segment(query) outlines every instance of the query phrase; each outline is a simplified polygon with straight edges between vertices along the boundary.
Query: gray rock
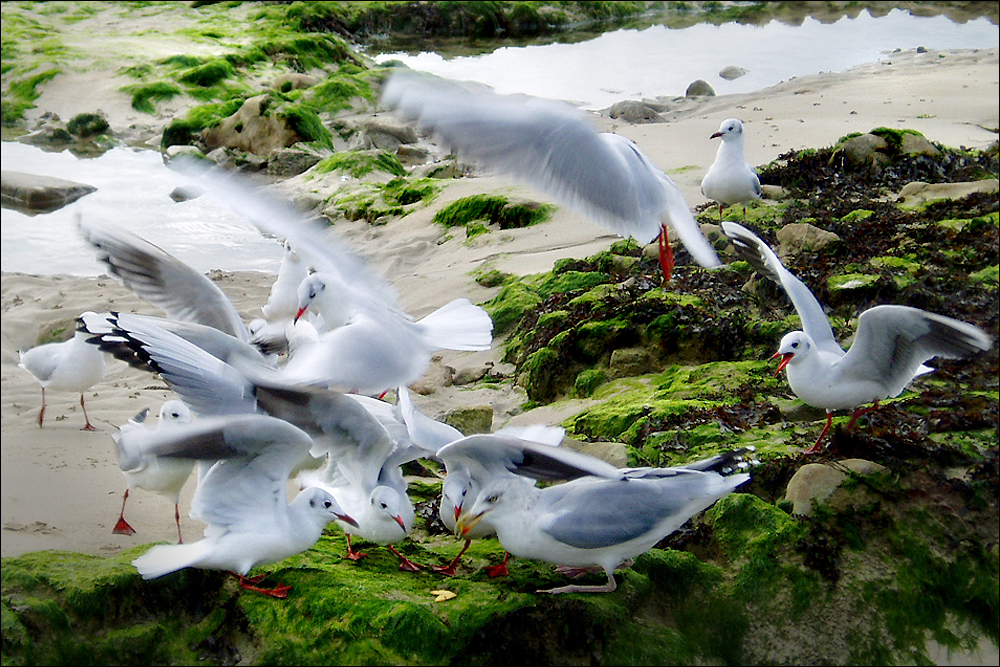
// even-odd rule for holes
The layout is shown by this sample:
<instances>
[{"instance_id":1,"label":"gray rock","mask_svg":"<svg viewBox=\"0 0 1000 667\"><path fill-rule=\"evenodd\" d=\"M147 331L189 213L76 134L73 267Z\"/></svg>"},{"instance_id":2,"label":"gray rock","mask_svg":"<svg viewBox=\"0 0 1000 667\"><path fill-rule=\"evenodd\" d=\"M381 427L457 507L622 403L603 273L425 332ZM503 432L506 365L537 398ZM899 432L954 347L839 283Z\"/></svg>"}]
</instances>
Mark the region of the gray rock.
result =
<instances>
[{"instance_id":1,"label":"gray rock","mask_svg":"<svg viewBox=\"0 0 1000 667\"><path fill-rule=\"evenodd\" d=\"M302 139L281 114L274 113L270 108L272 101L269 95L265 94L247 99L236 113L222 121L219 125L205 130L202 139L210 152L222 146L266 157L278 150L292 145Z\"/></svg>"},{"instance_id":2,"label":"gray rock","mask_svg":"<svg viewBox=\"0 0 1000 667\"><path fill-rule=\"evenodd\" d=\"M737 66L727 66L718 73L720 77L727 80L734 80L743 76L748 73L748 70Z\"/></svg>"},{"instance_id":3,"label":"gray rock","mask_svg":"<svg viewBox=\"0 0 1000 667\"><path fill-rule=\"evenodd\" d=\"M0 193L2 193L2 205L7 208L15 209L29 215L54 211L92 192L96 191L96 187L90 185L48 176L29 174L21 172L3 170L0 174Z\"/></svg>"},{"instance_id":4,"label":"gray rock","mask_svg":"<svg viewBox=\"0 0 1000 667\"><path fill-rule=\"evenodd\" d=\"M916 206L931 201L960 199L975 193L996 194L1000 188L1000 182L996 179L986 179L978 181L951 183L930 184L918 181L909 183L902 188L897 196L897 201L903 202L908 207Z\"/></svg>"},{"instance_id":5,"label":"gray rock","mask_svg":"<svg viewBox=\"0 0 1000 667\"><path fill-rule=\"evenodd\" d=\"M363 126L363 140L366 148L375 148L383 150L395 151L402 144L416 144L418 139L413 126L393 122L383 118L374 118L366 121Z\"/></svg>"},{"instance_id":6,"label":"gray rock","mask_svg":"<svg viewBox=\"0 0 1000 667\"><path fill-rule=\"evenodd\" d=\"M492 407L488 405L456 409L447 413L440 420L450 425L467 435L479 433L490 433L492 429L494 411Z\"/></svg>"},{"instance_id":7,"label":"gray rock","mask_svg":"<svg viewBox=\"0 0 1000 667\"><path fill-rule=\"evenodd\" d=\"M906 132L902 134L900 149L902 153L909 155L919 155L936 156L940 154L940 150L922 134L918 134L911 132Z\"/></svg>"},{"instance_id":8,"label":"gray rock","mask_svg":"<svg viewBox=\"0 0 1000 667\"><path fill-rule=\"evenodd\" d=\"M834 233L823 230L808 223L789 223L776 232L776 238L779 244L778 255L783 261L803 251L814 252L820 252L841 241L840 237Z\"/></svg>"},{"instance_id":9,"label":"gray rock","mask_svg":"<svg viewBox=\"0 0 1000 667\"><path fill-rule=\"evenodd\" d=\"M686 90L685 97L704 96L715 96L716 94L713 87L704 80L699 79L691 83Z\"/></svg>"},{"instance_id":10,"label":"gray rock","mask_svg":"<svg viewBox=\"0 0 1000 667\"><path fill-rule=\"evenodd\" d=\"M325 156L311 150L301 149L294 146L275 151L268 159L266 170L268 174L284 177L292 177L303 173L321 161Z\"/></svg>"},{"instance_id":11,"label":"gray rock","mask_svg":"<svg viewBox=\"0 0 1000 667\"><path fill-rule=\"evenodd\" d=\"M864 459L848 459L832 463L808 463L799 468L788 483L784 500L793 504L793 514L808 515L813 512L815 503L824 501L841 506L852 504L851 494L839 488L851 473L867 475L884 470L884 466Z\"/></svg>"},{"instance_id":12,"label":"gray rock","mask_svg":"<svg viewBox=\"0 0 1000 667\"><path fill-rule=\"evenodd\" d=\"M663 122L664 119L660 116L658 112L647 104L643 102L635 100L623 100L613 104L608 114L612 118L625 120L630 123L642 123Z\"/></svg>"},{"instance_id":13,"label":"gray rock","mask_svg":"<svg viewBox=\"0 0 1000 667\"><path fill-rule=\"evenodd\" d=\"M629 348L619 348L612 351L609 366L609 374L612 378L642 375L650 372L656 366L651 352L644 347L631 347Z\"/></svg>"},{"instance_id":14,"label":"gray rock","mask_svg":"<svg viewBox=\"0 0 1000 667\"><path fill-rule=\"evenodd\" d=\"M309 88L319 83L319 78L305 74L292 72L280 75L272 83L271 88L282 92L287 92L291 90Z\"/></svg>"},{"instance_id":15,"label":"gray rock","mask_svg":"<svg viewBox=\"0 0 1000 667\"><path fill-rule=\"evenodd\" d=\"M880 165L888 162L889 158L884 152L888 147L887 142L880 136L869 134L863 134L849 139L842 143L836 152L842 152L848 161L855 165L875 164Z\"/></svg>"}]
</instances>

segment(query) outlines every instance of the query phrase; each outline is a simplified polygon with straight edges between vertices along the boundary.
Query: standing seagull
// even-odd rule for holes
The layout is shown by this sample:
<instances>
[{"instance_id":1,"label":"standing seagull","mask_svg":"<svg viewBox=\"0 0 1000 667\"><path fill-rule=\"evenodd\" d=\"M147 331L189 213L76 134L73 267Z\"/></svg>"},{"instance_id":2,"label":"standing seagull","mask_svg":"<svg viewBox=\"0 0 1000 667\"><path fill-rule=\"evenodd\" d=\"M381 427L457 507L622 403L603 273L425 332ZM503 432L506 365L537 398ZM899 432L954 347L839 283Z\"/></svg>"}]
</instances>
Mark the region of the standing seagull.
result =
<instances>
[{"instance_id":1,"label":"standing seagull","mask_svg":"<svg viewBox=\"0 0 1000 667\"><path fill-rule=\"evenodd\" d=\"M477 501L459 520L459 530L464 531L488 517L503 547L516 556L537 559L563 566L602 567L607 577L607 584L596 586L571 585L538 592L547 593L613 592L616 588L614 569L645 552L697 514L751 478L747 473L724 475L711 469L675 468L641 478L611 479L590 476L539 489L531 481L513 476L501 476L484 486Z\"/></svg>"},{"instance_id":2,"label":"standing seagull","mask_svg":"<svg viewBox=\"0 0 1000 667\"><path fill-rule=\"evenodd\" d=\"M131 489L142 488L159 493L172 500L175 510L175 519L178 536L178 543L183 543L180 524L179 503L181 489L189 478L196 462L195 460L172 457L147 456L130 462L130 468L121 468L127 484L123 499L120 515L111 533L132 536L136 530L124 519L124 511ZM190 408L180 400L168 400L162 405L159 414L158 428L169 428L174 425L190 423L192 418ZM123 433L135 429L144 429L149 410L145 409L120 429ZM117 443L120 439L122 434L114 434L114 438Z\"/></svg>"},{"instance_id":3,"label":"standing seagull","mask_svg":"<svg viewBox=\"0 0 1000 667\"><path fill-rule=\"evenodd\" d=\"M695 260L707 269L720 266L719 259L698 226L680 190L632 141L612 133L598 133L581 111L561 102L518 96L504 96L483 90L474 90L454 82L407 71L395 73L385 86L381 102L447 142L462 155L519 179L577 209L608 230L646 244L659 237L661 266L665 279L669 281L674 259L667 237L667 226L671 226Z\"/></svg>"},{"instance_id":4,"label":"standing seagull","mask_svg":"<svg viewBox=\"0 0 1000 667\"><path fill-rule=\"evenodd\" d=\"M743 125L739 119L731 118L722 122L718 131L711 135L711 139L722 138L716 158L703 179L701 185L702 194L718 203L721 217L724 205L744 204L744 222L746 218L746 203L760 199L762 194L760 183L757 173L744 157L744 144Z\"/></svg>"},{"instance_id":5,"label":"standing seagull","mask_svg":"<svg viewBox=\"0 0 1000 667\"><path fill-rule=\"evenodd\" d=\"M989 336L979 328L957 320L910 307L895 305L879 305L860 314L854 343L847 352L838 344L822 307L806 285L785 268L771 248L746 228L732 222L722 222L723 229L742 258L785 290L802 321L803 331L790 332L783 337L773 358L780 358L777 374L787 368L787 379L792 390L804 403L827 410L826 425L815 443L806 453L817 453L831 425L833 410L855 409L847 429L865 412L876 409L881 400L899 395L916 376L932 371L923 363L934 357L962 358L991 348L993 343ZM866 403L874 403L873 408L862 408Z\"/></svg>"},{"instance_id":6,"label":"standing seagull","mask_svg":"<svg viewBox=\"0 0 1000 667\"><path fill-rule=\"evenodd\" d=\"M91 423L87 414L83 393L92 386L103 379L106 372L106 364L103 352L87 342L88 334L77 331L72 338L66 341L41 345L28 350L19 352L20 359L19 366L33 375L42 388L42 403L38 419L39 428L43 426L46 403L46 390L80 393L80 403L87 424L81 430L94 431L98 430Z\"/></svg>"},{"instance_id":7,"label":"standing seagull","mask_svg":"<svg viewBox=\"0 0 1000 667\"><path fill-rule=\"evenodd\" d=\"M132 562L144 579L152 579L186 567L226 570L237 575L243 588L283 599L291 586L281 585L269 589L256 586L260 579L245 577L252 567L279 561L311 548L318 540L327 524L337 520L354 523L327 491L315 487L305 489L289 504L287 497L287 482L294 468L308 458L313 441L304 431L283 420L261 415L245 414L208 418L174 428L153 430L136 429L123 433L119 443L119 459L125 468L131 459L152 455L215 461L200 479L192 504L192 516L206 522L205 538L192 544L156 546Z\"/></svg>"}]
</instances>

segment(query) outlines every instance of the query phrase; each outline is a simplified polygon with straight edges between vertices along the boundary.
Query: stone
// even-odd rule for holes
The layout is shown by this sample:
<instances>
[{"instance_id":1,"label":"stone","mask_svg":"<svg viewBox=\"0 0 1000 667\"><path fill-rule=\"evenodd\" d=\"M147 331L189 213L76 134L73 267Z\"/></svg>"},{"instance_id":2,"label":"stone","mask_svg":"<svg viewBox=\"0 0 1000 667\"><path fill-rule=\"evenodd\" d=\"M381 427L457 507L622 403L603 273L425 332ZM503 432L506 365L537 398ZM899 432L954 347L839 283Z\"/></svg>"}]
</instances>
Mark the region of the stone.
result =
<instances>
[{"instance_id":1,"label":"stone","mask_svg":"<svg viewBox=\"0 0 1000 667\"><path fill-rule=\"evenodd\" d=\"M851 473L867 475L884 470L884 466L864 459L848 459L840 461L827 463L809 463L800 467L789 481L786 490L784 500L792 503L792 514L809 515L813 512L815 503L828 501Z\"/></svg>"},{"instance_id":2,"label":"stone","mask_svg":"<svg viewBox=\"0 0 1000 667\"><path fill-rule=\"evenodd\" d=\"M841 241L840 237L834 233L823 230L808 223L790 223L776 231L776 238L779 244L778 252L779 258L784 261L804 251L809 252L821 252Z\"/></svg>"},{"instance_id":3,"label":"stone","mask_svg":"<svg viewBox=\"0 0 1000 667\"><path fill-rule=\"evenodd\" d=\"M736 66L727 66L718 73L720 77L727 80L734 80L747 74L749 70Z\"/></svg>"},{"instance_id":4,"label":"stone","mask_svg":"<svg viewBox=\"0 0 1000 667\"><path fill-rule=\"evenodd\" d=\"M273 101L267 93L247 99L236 113L222 121L219 125L206 129L203 134L203 140L208 150L212 151L220 147L226 147L267 157L279 149L287 147L301 140L297 132L290 127L285 119L269 110Z\"/></svg>"},{"instance_id":5,"label":"stone","mask_svg":"<svg viewBox=\"0 0 1000 667\"><path fill-rule=\"evenodd\" d=\"M439 420L452 426L460 431L465 435L470 435L480 433L491 433L494 413L492 406L480 406L460 408L447 413Z\"/></svg>"},{"instance_id":6,"label":"stone","mask_svg":"<svg viewBox=\"0 0 1000 667\"><path fill-rule=\"evenodd\" d=\"M653 357L649 350L644 347L631 347L627 348L619 348L612 351L609 366L609 375L613 378L643 375L650 372L656 367Z\"/></svg>"},{"instance_id":7,"label":"stone","mask_svg":"<svg viewBox=\"0 0 1000 667\"><path fill-rule=\"evenodd\" d=\"M14 171L3 170L0 174L0 193L2 193L2 206L30 215L54 211L96 190L94 186L54 177L30 174Z\"/></svg>"},{"instance_id":8,"label":"stone","mask_svg":"<svg viewBox=\"0 0 1000 667\"><path fill-rule=\"evenodd\" d=\"M271 85L272 89L282 92L289 92L290 90L310 88L320 82L317 77L301 73L292 72L281 75L275 78Z\"/></svg>"},{"instance_id":9,"label":"stone","mask_svg":"<svg viewBox=\"0 0 1000 667\"><path fill-rule=\"evenodd\" d=\"M918 155L935 156L939 155L941 151L931 142L921 134L916 134L912 132L902 132L900 151L908 155Z\"/></svg>"},{"instance_id":10,"label":"stone","mask_svg":"<svg viewBox=\"0 0 1000 667\"><path fill-rule=\"evenodd\" d=\"M685 97L704 96L715 96L716 94L713 87L704 80L699 79L691 83L686 90Z\"/></svg>"},{"instance_id":11,"label":"stone","mask_svg":"<svg viewBox=\"0 0 1000 667\"><path fill-rule=\"evenodd\" d=\"M663 122L663 119L656 110L643 102L635 100L625 100L614 103L610 108L609 115L611 118L624 120L630 123L642 123Z\"/></svg>"},{"instance_id":12,"label":"stone","mask_svg":"<svg viewBox=\"0 0 1000 667\"><path fill-rule=\"evenodd\" d=\"M884 138L871 134L863 134L849 139L843 142L837 150L842 153L851 164L858 165L874 164L879 165L889 162L890 158L884 153L888 148L888 144Z\"/></svg>"},{"instance_id":13,"label":"stone","mask_svg":"<svg viewBox=\"0 0 1000 667\"><path fill-rule=\"evenodd\" d=\"M418 139L415 130L412 126L394 122L381 118L374 118L366 121L363 126L363 141L366 149L375 148L383 150L394 151L402 144L416 144Z\"/></svg>"},{"instance_id":14,"label":"stone","mask_svg":"<svg viewBox=\"0 0 1000 667\"><path fill-rule=\"evenodd\" d=\"M917 181L906 184L896 196L896 200L902 203L907 207L915 207L927 202L960 199L975 193L996 194L1000 188L1000 181L996 179L986 179L978 181L933 184Z\"/></svg>"}]
</instances>

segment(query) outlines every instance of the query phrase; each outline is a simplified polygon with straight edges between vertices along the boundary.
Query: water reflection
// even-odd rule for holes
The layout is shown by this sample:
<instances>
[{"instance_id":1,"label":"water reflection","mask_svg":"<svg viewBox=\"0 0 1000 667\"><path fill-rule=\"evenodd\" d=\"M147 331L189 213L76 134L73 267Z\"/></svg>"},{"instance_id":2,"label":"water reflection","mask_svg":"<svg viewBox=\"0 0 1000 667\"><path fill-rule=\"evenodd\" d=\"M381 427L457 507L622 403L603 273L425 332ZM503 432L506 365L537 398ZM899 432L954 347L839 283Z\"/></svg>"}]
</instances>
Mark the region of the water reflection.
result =
<instances>
[{"instance_id":1,"label":"water reflection","mask_svg":"<svg viewBox=\"0 0 1000 667\"><path fill-rule=\"evenodd\" d=\"M589 109L603 109L622 99L683 95L688 85L697 78L707 80L720 95L749 92L773 85L790 78L828 71L842 71L857 65L885 59L893 50L923 47L936 50L997 47L1000 42L1000 30L984 17L958 24L945 16L919 17L897 9L877 18L866 11L828 23L807 16L797 25L773 19L761 25L730 23L719 25L701 23L680 29L662 25L616 30L583 42L502 47L481 55L450 57L431 52L394 52L375 55L375 61L400 60L412 68L455 79L472 80L492 85L499 93L521 93L571 101ZM730 82L720 77L719 72L731 64L749 71L746 75Z\"/></svg>"},{"instance_id":2,"label":"water reflection","mask_svg":"<svg viewBox=\"0 0 1000 667\"><path fill-rule=\"evenodd\" d=\"M201 199L178 203L169 198L172 190L188 181L185 177L165 167L158 151L115 148L96 158L80 159L68 152L50 153L33 146L5 141L2 146L3 169L52 176L95 186L98 190L55 212L30 216L8 208L2 208L0 258L4 272L93 276L104 273L104 265L98 262L91 247L82 240L75 227L75 214L109 220L125 227L166 250L199 271L206 272L212 269L277 271L282 251L277 243L264 237L249 223Z\"/></svg>"}]
</instances>

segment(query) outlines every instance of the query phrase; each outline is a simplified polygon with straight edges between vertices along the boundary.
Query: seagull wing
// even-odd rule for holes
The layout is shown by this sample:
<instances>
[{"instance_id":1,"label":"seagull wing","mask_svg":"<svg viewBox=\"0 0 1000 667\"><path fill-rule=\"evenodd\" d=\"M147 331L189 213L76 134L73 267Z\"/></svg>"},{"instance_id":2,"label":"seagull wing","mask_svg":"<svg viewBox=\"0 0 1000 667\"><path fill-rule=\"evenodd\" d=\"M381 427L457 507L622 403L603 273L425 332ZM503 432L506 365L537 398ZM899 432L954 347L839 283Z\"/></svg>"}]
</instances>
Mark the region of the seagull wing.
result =
<instances>
[{"instance_id":1,"label":"seagull wing","mask_svg":"<svg viewBox=\"0 0 1000 667\"><path fill-rule=\"evenodd\" d=\"M859 318L855 339L846 356L836 362L834 370L844 378L862 380L876 378L886 386L889 396L897 396L919 374L923 363L933 357L960 358L990 349L993 343L988 335L976 327L954 319L906 306L884 305L866 310Z\"/></svg>"},{"instance_id":2,"label":"seagull wing","mask_svg":"<svg viewBox=\"0 0 1000 667\"><path fill-rule=\"evenodd\" d=\"M803 329L821 349L843 357L844 350L836 341L828 319L821 305L805 284L785 268L771 248L753 233L741 225L726 220L722 225L724 231L734 246L739 255L761 274L766 276L783 288L794 306L801 320Z\"/></svg>"}]
</instances>

